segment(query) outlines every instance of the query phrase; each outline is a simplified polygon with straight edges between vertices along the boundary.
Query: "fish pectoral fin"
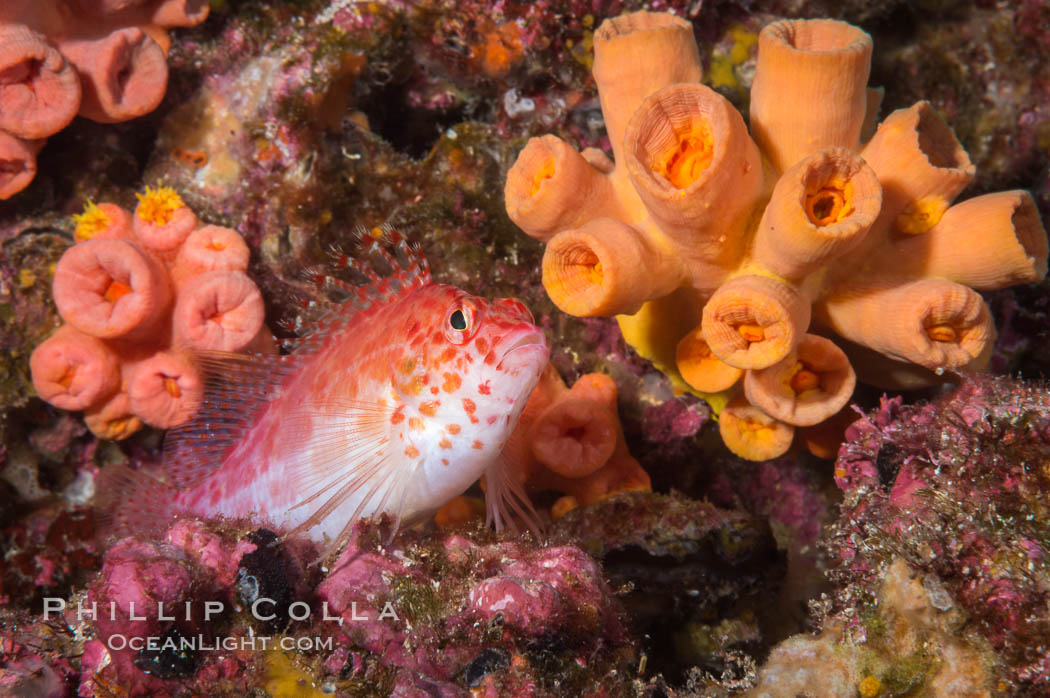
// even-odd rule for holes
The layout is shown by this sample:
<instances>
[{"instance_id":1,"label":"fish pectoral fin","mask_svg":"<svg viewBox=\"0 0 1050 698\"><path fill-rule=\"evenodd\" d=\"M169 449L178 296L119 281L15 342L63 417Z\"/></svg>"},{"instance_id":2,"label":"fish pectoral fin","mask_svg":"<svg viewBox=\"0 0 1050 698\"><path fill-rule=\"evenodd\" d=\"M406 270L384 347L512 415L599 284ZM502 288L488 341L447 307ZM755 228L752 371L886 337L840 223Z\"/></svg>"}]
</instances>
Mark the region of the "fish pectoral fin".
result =
<instances>
[{"instance_id":1,"label":"fish pectoral fin","mask_svg":"<svg viewBox=\"0 0 1050 698\"><path fill-rule=\"evenodd\" d=\"M275 459L283 464L288 486L302 493L302 498L291 507L290 512L305 508L310 512L287 535L302 533L322 523L347 502L357 501L336 539L338 543L346 542L355 520L385 511L399 521L410 470L403 467L403 459L392 449L391 420L395 410L387 406L344 399L338 403L312 406L299 411L288 420L287 429L290 434L304 434L302 438L287 438L278 447Z\"/></svg>"},{"instance_id":2,"label":"fish pectoral fin","mask_svg":"<svg viewBox=\"0 0 1050 698\"><path fill-rule=\"evenodd\" d=\"M225 352L185 350L201 372L204 390L200 404L189 422L169 430L164 439L162 467L165 480L177 489L192 487L213 473L221 464L228 451L240 442L262 408L278 393L286 378L297 370L299 363L294 357L238 354Z\"/></svg>"}]
</instances>

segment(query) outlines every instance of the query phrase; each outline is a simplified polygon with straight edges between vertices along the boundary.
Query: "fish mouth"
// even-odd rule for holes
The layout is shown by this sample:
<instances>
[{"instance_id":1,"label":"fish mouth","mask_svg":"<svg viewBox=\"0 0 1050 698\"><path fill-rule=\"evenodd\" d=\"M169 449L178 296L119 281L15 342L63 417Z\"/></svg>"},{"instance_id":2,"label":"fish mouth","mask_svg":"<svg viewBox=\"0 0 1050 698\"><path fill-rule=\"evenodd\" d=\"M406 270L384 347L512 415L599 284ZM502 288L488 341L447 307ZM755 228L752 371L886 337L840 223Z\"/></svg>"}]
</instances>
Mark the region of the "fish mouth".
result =
<instances>
[{"instance_id":1,"label":"fish mouth","mask_svg":"<svg viewBox=\"0 0 1050 698\"><path fill-rule=\"evenodd\" d=\"M542 350L545 355L548 351L545 336L539 330L534 329L521 333L516 333L503 339L496 348L497 355L501 356L496 367L502 367L505 360L513 354L529 348Z\"/></svg>"}]
</instances>

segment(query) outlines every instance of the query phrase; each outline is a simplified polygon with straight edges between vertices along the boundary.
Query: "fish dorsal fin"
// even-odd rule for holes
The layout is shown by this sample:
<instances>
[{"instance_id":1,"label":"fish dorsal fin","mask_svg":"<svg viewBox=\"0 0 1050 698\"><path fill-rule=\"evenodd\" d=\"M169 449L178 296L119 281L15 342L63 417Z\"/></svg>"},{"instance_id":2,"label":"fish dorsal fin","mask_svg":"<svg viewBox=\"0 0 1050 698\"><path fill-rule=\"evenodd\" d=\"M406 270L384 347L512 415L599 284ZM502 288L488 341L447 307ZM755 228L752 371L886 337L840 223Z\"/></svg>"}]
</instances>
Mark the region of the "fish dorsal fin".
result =
<instances>
[{"instance_id":1,"label":"fish dorsal fin","mask_svg":"<svg viewBox=\"0 0 1050 698\"><path fill-rule=\"evenodd\" d=\"M287 377L296 371L301 361L293 356L248 355L214 351L203 351L194 353L194 361L201 371L204 384L204 396L192 420L167 432L163 450L163 472L166 481L177 488L190 487L214 472L230 449L237 444L254 421L261 407L278 395Z\"/></svg>"},{"instance_id":2,"label":"fish dorsal fin","mask_svg":"<svg viewBox=\"0 0 1050 698\"><path fill-rule=\"evenodd\" d=\"M297 319L284 325L297 336L282 343L283 348L297 354L316 352L328 337L348 326L358 315L395 300L432 282L429 266L419 247L408 243L398 232L386 226L368 231L359 226L352 232L350 244L355 253L351 255L338 248L331 248L332 269L308 269L302 274L315 295L321 295L325 299L304 301ZM335 273L351 276L357 284L335 277Z\"/></svg>"}]
</instances>

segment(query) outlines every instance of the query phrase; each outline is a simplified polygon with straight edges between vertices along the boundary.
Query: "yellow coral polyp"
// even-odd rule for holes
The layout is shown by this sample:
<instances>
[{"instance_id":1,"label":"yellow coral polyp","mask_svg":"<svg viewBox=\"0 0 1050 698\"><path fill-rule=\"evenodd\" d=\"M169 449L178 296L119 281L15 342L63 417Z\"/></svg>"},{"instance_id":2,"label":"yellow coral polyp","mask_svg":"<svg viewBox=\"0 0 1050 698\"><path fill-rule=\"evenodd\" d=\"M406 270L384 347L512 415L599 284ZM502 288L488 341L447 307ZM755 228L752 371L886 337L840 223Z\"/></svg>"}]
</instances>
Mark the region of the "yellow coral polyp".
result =
<instances>
[{"instance_id":1,"label":"yellow coral polyp","mask_svg":"<svg viewBox=\"0 0 1050 698\"><path fill-rule=\"evenodd\" d=\"M898 230L903 233L911 235L920 235L928 231L939 222L948 208L948 203L942 196L926 196L911 202L897 218L895 222Z\"/></svg>"},{"instance_id":2,"label":"yellow coral polyp","mask_svg":"<svg viewBox=\"0 0 1050 698\"><path fill-rule=\"evenodd\" d=\"M147 186L144 193L137 193L136 196L140 203L136 210L136 215L145 222L159 226L164 226L171 222L174 212L186 205L172 187L159 187L155 189Z\"/></svg>"},{"instance_id":3,"label":"yellow coral polyp","mask_svg":"<svg viewBox=\"0 0 1050 698\"><path fill-rule=\"evenodd\" d=\"M678 147L665 155L665 159L655 168L657 172L678 189L687 189L708 169L713 159L714 145L710 127L705 122L694 123L689 132L680 137Z\"/></svg>"},{"instance_id":4,"label":"yellow coral polyp","mask_svg":"<svg viewBox=\"0 0 1050 698\"><path fill-rule=\"evenodd\" d=\"M819 189L815 192L807 195L804 204L805 210L810 222L819 227L840 223L854 212L852 204L852 186L850 182L844 183L829 183Z\"/></svg>"},{"instance_id":5,"label":"yellow coral polyp","mask_svg":"<svg viewBox=\"0 0 1050 698\"><path fill-rule=\"evenodd\" d=\"M74 239L78 242L89 240L108 227L111 221L107 214L93 202L89 200L86 204L83 212L72 216L73 220L76 225L74 232Z\"/></svg>"}]
</instances>

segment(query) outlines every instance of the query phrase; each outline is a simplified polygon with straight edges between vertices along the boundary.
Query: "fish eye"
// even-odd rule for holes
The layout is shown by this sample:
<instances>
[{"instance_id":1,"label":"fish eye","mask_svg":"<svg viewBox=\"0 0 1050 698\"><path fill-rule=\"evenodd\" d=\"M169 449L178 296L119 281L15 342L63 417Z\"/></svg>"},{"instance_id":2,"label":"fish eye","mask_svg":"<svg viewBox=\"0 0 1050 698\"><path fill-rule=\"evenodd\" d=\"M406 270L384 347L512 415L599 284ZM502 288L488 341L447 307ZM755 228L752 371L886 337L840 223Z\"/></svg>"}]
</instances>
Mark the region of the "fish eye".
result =
<instances>
[{"instance_id":1,"label":"fish eye","mask_svg":"<svg viewBox=\"0 0 1050 698\"><path fill-rule=\"evenodd\" d=\"M446 315L445 330L446 339L455 344L462 344L470 340L478 329L477 313L473 304L468 300L461 300L453 304Z\"/></svg>"}]
</instances>

